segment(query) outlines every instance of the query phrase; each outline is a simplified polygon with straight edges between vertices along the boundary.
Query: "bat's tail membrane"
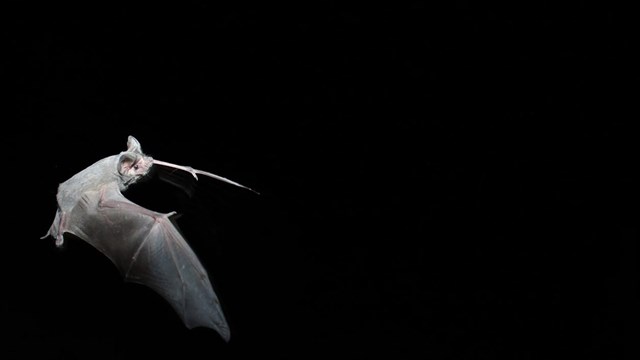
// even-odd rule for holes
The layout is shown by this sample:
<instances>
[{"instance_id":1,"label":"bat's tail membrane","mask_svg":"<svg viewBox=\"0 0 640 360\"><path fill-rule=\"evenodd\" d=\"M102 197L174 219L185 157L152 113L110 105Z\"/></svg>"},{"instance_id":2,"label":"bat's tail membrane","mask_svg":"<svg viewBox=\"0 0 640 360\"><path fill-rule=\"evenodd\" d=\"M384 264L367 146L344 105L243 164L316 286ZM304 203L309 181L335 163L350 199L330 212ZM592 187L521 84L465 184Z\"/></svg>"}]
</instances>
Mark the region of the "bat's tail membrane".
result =
<instances>
[{"instance_id":1,"label":"bat's tail membrane","mask_svg":"<svg viewBox=\"0 0 640 360\"><path fill-rule=\"evenodd\" d=\"M246 189L255 193L259 194L257 191L226 178L216 175L212 173L200 170L194 169L192 167L179 165L162 161L153 158L153 163L159 165L173 168L181 170L188 172L192 174L196 180L198 179L197 174L201 174L233 185Z\"/></svg>"}]
</instances>

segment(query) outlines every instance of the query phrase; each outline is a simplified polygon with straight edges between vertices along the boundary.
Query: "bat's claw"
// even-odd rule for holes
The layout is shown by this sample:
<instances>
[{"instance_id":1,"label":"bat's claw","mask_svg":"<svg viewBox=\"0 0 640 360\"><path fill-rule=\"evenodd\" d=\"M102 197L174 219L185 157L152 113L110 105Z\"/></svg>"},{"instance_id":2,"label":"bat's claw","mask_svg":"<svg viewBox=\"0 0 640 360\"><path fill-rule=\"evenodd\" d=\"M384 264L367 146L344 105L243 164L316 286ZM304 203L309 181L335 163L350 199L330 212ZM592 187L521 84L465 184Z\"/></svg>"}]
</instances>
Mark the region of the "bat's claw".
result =
<instances>
[{"instance_id":1,"label":"bat's claw","mask_svg":"<svg viewBox=\"0 0 640 360\"><path fill-rule=\"evenodd\" d=\"M197 180L198 180L198 177L195 169L191 168L193 167L186 166L185 169L187 171Z\"/></svg>"},{"instance_id":2,"label":"bat's claw","mask_svg":"<svg viewBox=\"0 0 640 360\"><path fill-rule=\"evenodd\" d=\"M188 172L192 174L196 180L198 180L197 173L196 175L196 170L192 168L189 166L176 165L176 164L166 162L155 159L153 159L153 163L156 164L164 166L182 170Z\"/></svg>"}]
</instances>

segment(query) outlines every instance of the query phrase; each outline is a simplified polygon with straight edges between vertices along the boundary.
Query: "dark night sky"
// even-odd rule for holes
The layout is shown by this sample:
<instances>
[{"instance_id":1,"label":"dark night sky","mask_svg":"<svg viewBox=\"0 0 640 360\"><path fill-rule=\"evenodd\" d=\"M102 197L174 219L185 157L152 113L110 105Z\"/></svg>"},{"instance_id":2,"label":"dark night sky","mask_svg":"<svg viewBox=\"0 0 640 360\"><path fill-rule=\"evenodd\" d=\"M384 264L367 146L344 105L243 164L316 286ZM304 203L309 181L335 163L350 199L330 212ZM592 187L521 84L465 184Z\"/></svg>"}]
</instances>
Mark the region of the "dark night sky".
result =
<instances>
[{"instance_id":1,"label":"dark night sky","mask_svg":"<svg viewBox=\"0 0 640 360\"><path fill-rule=\"evenodd\" d=\"M3 348L11 358L92 359L130 359L163 355L179 358L243 359L252 355L283 359L349 358L466 359L630 358L631 309L637 305L637 213L629 211L637 202L631 143L638 138L627 128L635 112L627 112L631 21L627 9L576 2L562 7L543 2L516 6L482 5L459 0L444 8L421 1L383 6L318 2L290 5L185 1L172 5L69 5L11 2L3 6L3 83L9 90L4 111L4 152L9 236L4 237ZM51 238L40 240L54 219L56 185L97 160L124 150L127 135L135 135L150 156L220 174L262 192L260 196L208 179L192 183L192 197L152 177L125 194L153 210L182 213L177 223L209 272L231 326L232 340L226 344L210 329L187 330L163 299L144 287L123 282L111 262L87 244L71 240L63 250L56 249Z\"/></svg>"}]
</instances>

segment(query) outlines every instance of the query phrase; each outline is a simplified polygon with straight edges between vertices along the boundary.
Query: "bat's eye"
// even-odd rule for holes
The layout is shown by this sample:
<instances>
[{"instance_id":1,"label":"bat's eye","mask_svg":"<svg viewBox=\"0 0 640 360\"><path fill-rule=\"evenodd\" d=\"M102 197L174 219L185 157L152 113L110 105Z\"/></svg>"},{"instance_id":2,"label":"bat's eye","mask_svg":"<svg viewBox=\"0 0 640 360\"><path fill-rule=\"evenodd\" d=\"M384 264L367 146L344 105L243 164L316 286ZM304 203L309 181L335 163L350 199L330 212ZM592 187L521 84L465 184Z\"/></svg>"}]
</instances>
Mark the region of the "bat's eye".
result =
<instances>
[{"instance_id":1,"label":"bat's eye","mask_svg":"<svg viewBox=\"0 0 640 360\"><path fill-rule=\"evenodd\" d=\"M139 168L139 164L138 166L137 164L133 166L134 170L138 170Z\"/></svg>"}]
</instances>

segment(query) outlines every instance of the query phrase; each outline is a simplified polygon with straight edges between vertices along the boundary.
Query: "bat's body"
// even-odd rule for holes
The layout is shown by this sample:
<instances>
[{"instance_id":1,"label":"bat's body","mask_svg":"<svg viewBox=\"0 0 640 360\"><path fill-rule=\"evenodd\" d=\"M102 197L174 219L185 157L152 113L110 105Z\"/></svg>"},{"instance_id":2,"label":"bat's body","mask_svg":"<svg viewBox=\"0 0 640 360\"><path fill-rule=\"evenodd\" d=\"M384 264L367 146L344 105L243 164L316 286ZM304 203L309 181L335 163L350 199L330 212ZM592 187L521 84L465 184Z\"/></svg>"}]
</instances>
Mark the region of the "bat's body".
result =
<instances>
[{"instance_id":1,"label":"bat's body","mask_svg":"<svg viewBox=\"0 0 640 360\"><path fill-rule=\"evenodd\" d=\"M122 191L148 173L154 163L152 158L143 154L136 138L129 137L127 151L100 160L59 185L57 196L58 208L54 221L46 235L54 237L58 246L63 244L65 232L75 235L98 249L114 263L126 281L139 283L150 287L170 303L188 328L207 327L216 330L225 340L229 340L230 332L219 302L206 272L195 254L169 218L175 213L160 213L143 208L124 197ZM211 174L185 167L174 166L193 173ZM171 166L172 164L156 161L160 165ZM212 174L221 180L240 185Z\"/></svg>"}]
</instances>

